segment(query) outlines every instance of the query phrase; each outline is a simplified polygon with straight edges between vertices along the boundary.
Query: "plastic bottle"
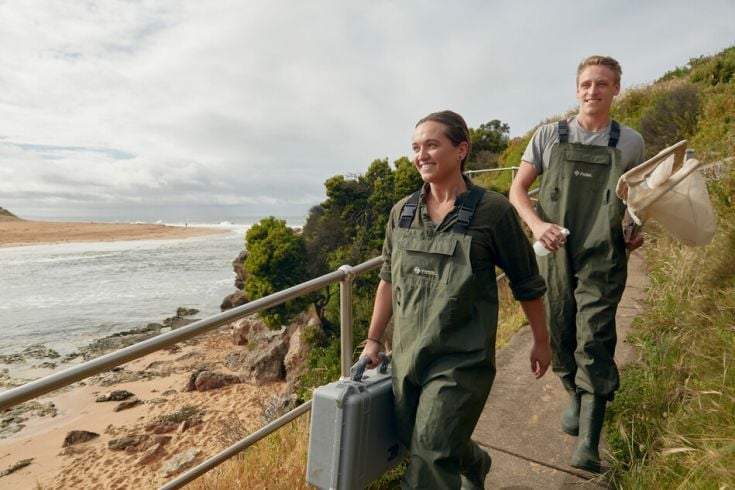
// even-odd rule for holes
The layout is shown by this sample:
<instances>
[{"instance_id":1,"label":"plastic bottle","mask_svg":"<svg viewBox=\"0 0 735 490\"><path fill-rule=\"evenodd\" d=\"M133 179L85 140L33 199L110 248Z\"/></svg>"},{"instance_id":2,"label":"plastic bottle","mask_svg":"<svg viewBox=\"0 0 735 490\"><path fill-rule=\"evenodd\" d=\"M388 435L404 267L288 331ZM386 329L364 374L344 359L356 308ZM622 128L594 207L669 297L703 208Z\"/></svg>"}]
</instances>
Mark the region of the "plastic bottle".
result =
<instances>
[{"instance_id":1,"label":"plastic bottle","mask_svg":"<svg viewBox=\"0 0 735 490\"><path fill-rule=\"evenodd\" d=\"M545 256L552 252L546 248L541 241L538 240L533 243L533 248L537 256ZM561 232L565 237L569 235L570 231L564 227Z\"/></svg>"}]
</instances>

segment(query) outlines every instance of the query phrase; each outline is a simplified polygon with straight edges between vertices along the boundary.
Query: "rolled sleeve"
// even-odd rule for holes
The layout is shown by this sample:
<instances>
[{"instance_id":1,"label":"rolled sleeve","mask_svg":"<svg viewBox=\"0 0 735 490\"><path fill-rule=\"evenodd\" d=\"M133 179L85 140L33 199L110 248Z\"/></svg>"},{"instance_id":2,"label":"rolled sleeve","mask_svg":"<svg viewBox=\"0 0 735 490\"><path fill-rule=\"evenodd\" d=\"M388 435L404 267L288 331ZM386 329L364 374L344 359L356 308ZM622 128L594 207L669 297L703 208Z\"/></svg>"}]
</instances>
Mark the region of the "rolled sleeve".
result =
<instances>
[{"instance_id":1,"label":"rolled sleeve","mask_svg":"<svg viewBox=\"0 0 735 490\"><path fill-rule=\"evenodd\" d=\"M536 299L544 295L546 291L546 282L539 273L538 265L529 241L522 229L519 218L513 207L509 206L500 220L496 229L494 240L498 267L502 268L509 280L509 284L514 298L520 301Z\"/></svg>"}]
</instances>

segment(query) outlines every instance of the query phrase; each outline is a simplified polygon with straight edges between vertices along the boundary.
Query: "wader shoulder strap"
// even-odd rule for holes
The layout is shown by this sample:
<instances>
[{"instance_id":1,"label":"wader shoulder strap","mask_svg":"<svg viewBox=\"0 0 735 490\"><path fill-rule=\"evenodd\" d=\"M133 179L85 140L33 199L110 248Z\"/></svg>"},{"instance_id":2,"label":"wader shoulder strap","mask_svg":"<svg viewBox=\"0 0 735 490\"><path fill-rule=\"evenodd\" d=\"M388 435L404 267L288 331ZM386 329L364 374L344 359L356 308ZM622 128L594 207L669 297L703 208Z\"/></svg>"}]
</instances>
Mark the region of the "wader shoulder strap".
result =
<instances>
[{"instance_id":1,"label":"wader shoulder strap","mask_svg":"<svg viewBox=\"0 0 735 490\"><path fill-rule=\"evenodd\" d=\"M615 148L620 138L620 126L617 121L613 120L611 124L610 135L608 146Z\"/></svg>"},{"instance_id":2,"label":"wader shoulder strap","mask_svg":"<svg viewBox=\"0 0 735 490\"><path fill-rule=\"evenodd\" d=\"M398 226L401 228L410 228L412 222L415 215L419 200L420 196L420 191L416 191L410 196L408 200L405 204L402 210Z\"/></svg>"},{"instance_id":3,"label":"wader shoulder strap","mask_svg":"<svg viewBox=\"0 0 735 490\"><path fill-rule=\"evenodd\" d=\"M558 121L558 125L559 141L560 144L567 143L568 141L569 129L567 120L563 119Z\"/></svg>"},{"instance_id":4,"label":"wader shoulder strap","mask_svg":"<svg viewBox=\"0 0 735 490\"><path fill-rule=\"evenodd\" d=\"M469 195L464 200L458 213L458 219L453 228L453 232L461 234L465 234L471 222L477 206L485 191L482 187L474 186L470 190Z\"/></svg>"}]
</instances>

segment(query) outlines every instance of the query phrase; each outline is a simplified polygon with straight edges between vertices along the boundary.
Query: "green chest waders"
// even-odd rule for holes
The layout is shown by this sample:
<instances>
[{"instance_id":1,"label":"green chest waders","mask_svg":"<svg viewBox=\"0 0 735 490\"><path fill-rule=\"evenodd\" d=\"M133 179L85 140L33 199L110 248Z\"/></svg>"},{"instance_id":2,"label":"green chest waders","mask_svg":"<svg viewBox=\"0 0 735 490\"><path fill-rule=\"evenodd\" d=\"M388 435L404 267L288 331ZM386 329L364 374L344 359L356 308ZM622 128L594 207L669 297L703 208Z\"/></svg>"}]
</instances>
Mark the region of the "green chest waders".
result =
<instances>
[{"instance_id":1,"label":"green chest waders","mask_svg":"<svg viewBox=\"0 0 735 490\"><path fill-rule=\"evenodd\" d=\"M470 438L484 406L495 375L494 358L495 331L497 322L497 294L491 272L474 274L470 262L471 236L465 234L484 189L472 187L459 212L459 218L452 232L436 232L432 229L410 229L418 205L418 193L411 198L404 208L399 225L394 232L394 245L391 259L394 327L392 371L399 435L410 451L410 462L401 485L409 488L456 489L460 487L460 472L470 475L476 468L482 467L476 480L482 480L490 465L489 458Z\"/></svg>"},{"instance_id":2,"label":"green chest waders","mask_svg":"<svg viewBox=\"0 0 735 490\"><path fill-rule=\"evenodd\" d=\"M552 148L549 169L544 173L540 188L537 210L542 220L562 225L571 231L564 248L544 257L539 257L539 265L548 287L545 302L553 354L552 365L554 372L565 380L571 381L581 390L611 400L619 385L618 371L613 358L616 342L615 313L624 289L627 273L627 262L622 227L624 205L615 194L616 184L623 171L620 151L615 148L619 135L619 124L612 122L610 141L607 147L569 143L567 121L559 121L560 142Z\"/></svg>"}]
</instances>

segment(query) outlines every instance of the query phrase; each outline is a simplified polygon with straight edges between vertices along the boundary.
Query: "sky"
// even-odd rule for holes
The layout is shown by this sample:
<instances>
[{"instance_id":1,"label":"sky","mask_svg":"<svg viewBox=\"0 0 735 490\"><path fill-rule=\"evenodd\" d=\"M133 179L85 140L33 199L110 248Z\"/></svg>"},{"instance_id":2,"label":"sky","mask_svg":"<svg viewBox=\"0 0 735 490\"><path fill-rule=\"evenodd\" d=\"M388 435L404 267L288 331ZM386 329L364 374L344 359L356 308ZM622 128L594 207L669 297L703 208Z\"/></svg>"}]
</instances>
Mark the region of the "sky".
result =
<instances>
[{"instance_id":1,"label":"sky","mask_svg":"<svg viewBox=\"0 0 735 490\"><path fill-rule=\"evenodd\" d=\"M616 2L564 0L549 1L319 0L306 1L92 0L0 0L0 205L22 217L44 219L75 217L98 220L207 221L243 216L302 216L325 199L324 182L332 176L363 174L374 159L408 156L415 121L431 112L449 108L462 114L472 128L496 118L509 124L511 136L523 135L543 120L575 108L575 72L580 59L592 54L613 55L623 67L622 89L646 84L695 57L715 54L735 43L735 0L620 0Z\"/></svg>"}]
</instances>

